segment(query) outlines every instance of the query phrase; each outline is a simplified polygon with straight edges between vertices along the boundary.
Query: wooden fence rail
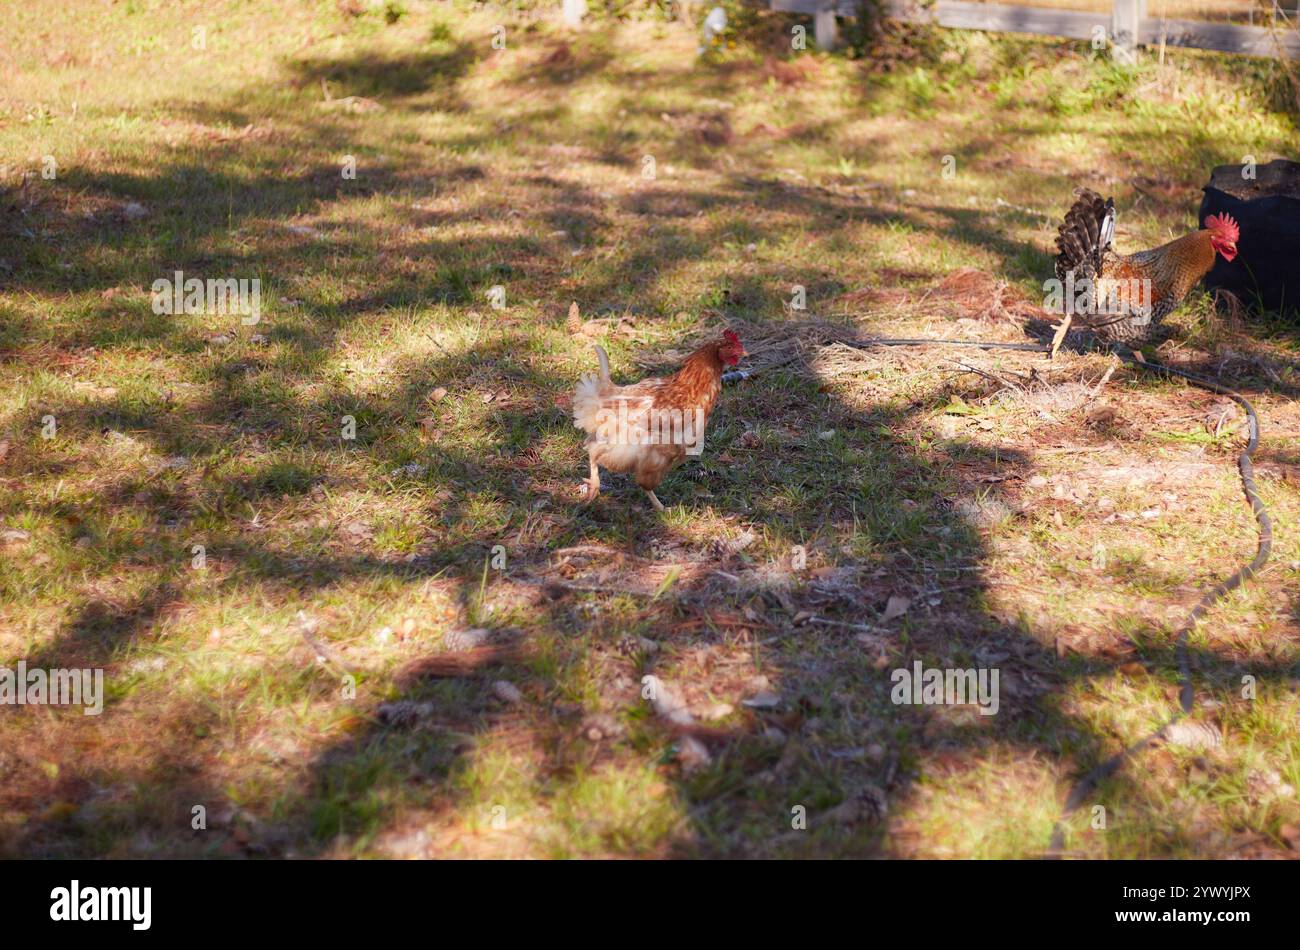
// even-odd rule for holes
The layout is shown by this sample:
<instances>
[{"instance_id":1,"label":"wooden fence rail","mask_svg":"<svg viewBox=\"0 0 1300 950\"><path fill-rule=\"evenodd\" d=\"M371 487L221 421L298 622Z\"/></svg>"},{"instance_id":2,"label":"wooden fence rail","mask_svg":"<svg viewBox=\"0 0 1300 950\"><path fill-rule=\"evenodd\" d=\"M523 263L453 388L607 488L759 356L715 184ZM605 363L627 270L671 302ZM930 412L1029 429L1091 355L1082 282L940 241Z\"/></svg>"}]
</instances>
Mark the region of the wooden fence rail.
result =
<instances>
[{"instance_id":1,"label":"wooden fence rail","mask_svg":"<svg viewBox=\"0 0 1300 950\"><path fill-rule=\"evenodd\" d=\"M1165 45L1261 56L1300 58L1300 30L1280 22L1276 29L1176 19L1168 20L1146 16L1146 0L1115 0L1111 14L980 3L963 0L939 0L927 8L916 0L885 0L885 15L905 22L930 23L951 28L1047 35L1098 41L1115 50L1118 55L1132 57L1138 45ZM837 37L836 16L851 17L858 14L860 0L769 0L772 10L813 15L817 46L824 49L834 47Z\"/></svg>"}]
</instances>

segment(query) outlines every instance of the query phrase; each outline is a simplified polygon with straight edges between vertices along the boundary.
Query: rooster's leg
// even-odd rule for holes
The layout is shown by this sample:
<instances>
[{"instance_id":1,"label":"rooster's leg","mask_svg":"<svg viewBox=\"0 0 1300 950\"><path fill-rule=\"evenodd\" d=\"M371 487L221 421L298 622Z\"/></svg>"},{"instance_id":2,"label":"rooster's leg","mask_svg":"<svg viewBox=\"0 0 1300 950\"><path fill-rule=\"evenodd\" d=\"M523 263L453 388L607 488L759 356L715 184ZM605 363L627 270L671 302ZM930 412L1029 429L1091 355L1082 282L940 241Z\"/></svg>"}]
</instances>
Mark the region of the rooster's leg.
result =
<instances>
[{"instance_id":1,"label":"rooster's leg","mask_svg":"<svg viewBox=\"0 0 1300 950\"><path fill-rule=\"evenodd\" d=\"M646 489L646 493L651 503L657 511L664 511L664 506L656 496L653 490Z\"/></svg>"},{"instance_id":2,"label":"rooster's leg","mask_svg":"<svg viewBox=\"0 0 1300 950\"><path fill-rule=\"evenodd\" d=\"M1072 320L1072 315L1068 312L1064 314L1062 322L1056 330L1052 340L1049 355L1049 359L1054 359L1070 327Z\"/></svg>"}]
</instances>

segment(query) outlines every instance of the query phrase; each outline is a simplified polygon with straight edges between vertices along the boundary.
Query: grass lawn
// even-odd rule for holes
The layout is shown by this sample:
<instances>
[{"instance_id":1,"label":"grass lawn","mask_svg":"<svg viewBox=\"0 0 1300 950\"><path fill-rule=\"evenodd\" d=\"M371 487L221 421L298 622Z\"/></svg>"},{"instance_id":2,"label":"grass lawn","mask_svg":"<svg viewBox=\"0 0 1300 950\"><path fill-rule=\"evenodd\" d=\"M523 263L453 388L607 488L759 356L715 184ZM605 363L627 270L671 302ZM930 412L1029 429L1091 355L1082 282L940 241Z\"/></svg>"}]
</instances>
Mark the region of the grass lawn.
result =
<instances>
[{"instance_id":1,"label":"grass lawn","mask_svg":"<svg viewBox=\"0 0 1300 950\"><path fill-rule=\"evenodd\" d=\"M611 475L594 505L577 503L587 461L564 400L604 344L619 382L661 367L728 323L758 342L802 339L811 320L835 333L1021 340L1051 271L1053 230L1078 185L1115 195L1121 251L1156 245L1195 227L1201 188L1214 164L1300 155L1294 111L1276 63L1176 51L1124 73L1082 44L936 30L884 41L864 58L790 50L792 18L733 7L730 39L698 60L696 30L648 11L566 32L553 11L442 3L73 1L8 9L0 41L0 666L104 669L104 714L54 707L0 707L0 856L770 856L1033 857L1043 854L1071 781L1176 709L1178 669L1170 635L1206 588L1253 554L1256 535L1234 468L1241 423L1221 397L1120 366L1107 355L803 347L799 359L723 390L702 455L666 478L657 515L628 478ZM1067 826L1066 849L1083 857L1290 856L1300 844L1300 539L1300 357L1293 325L1222 314L1200 293L1176 315L1158 358L1226 379L1254 400L1265 430L1256 465L1278 533L1269 570L1211 611L1192 639L1196 716L1215 745L1164 743L1109 779ZM893 703L891 672L915 664L1000 670L1000 710ZM229 314L155 314L151 287L179 270L188 277L260 279L260 322ZM687 703L705 737L683 737L641 695L651 674ZM465 675L424 677L421 665L460 657Z\"/></svg>"}]
</instances>

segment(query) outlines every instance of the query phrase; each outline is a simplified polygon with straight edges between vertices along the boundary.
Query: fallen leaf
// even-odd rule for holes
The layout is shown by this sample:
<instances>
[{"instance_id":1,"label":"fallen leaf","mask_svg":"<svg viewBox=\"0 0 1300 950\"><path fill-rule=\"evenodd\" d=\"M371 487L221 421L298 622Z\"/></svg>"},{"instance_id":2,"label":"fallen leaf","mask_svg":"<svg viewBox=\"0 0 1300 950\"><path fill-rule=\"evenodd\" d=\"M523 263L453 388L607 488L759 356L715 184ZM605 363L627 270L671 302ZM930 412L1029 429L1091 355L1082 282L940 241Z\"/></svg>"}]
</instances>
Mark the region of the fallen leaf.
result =
<instances>
[{"instance_id":1,"label":"fallen leaf","mask_svg":"<svg viewBox=\"0 0 1300 950\"><path fill-rule=\"evenodd\" d=\"M691 725L693 719L680 693L673 687L654 675L646 675L642 680L645 695L649 698L656 714L669 721L681 725Z\"/></svg>"},{"instance_id":2,"label":"fallen leaf","mask_svg":"<svg viewBox=\"0 0 1300 950\"><path fill-rule=\"evenodd\" d=\"M755 709L773 709L780 705L780 697L774 693L769 691L762 691L747 699L742 700L742 705Z\"/></svg>"},{"instance_id":3,"label":"fallen leaf","mask_svg":"<svg viewBox=\"0 0 1300 950\"><path fill-rule=\"evenodd\" d=\"M586 717L582 723L582 730L587 739L594 742L606 738L616 739L622 737L627 730L614 717L607 714L593 714Z\"/></svg>"},{"instance_id":4,"label":"fallen leaf","mask_svg":"<svg viewBox=\"0 0 1300 950\"><path fill-rule=\"evenodd\" d=\"M1115 422L1117 418L1117 414L1114 408L1104 405L1100 405L1090 410L1085 416L1087 423L1093 426L1102 426L1109 425Z\"/></svg>"},{"instance_id":5,"label":"fallen leaf","mask_svg":"<svg viewBox=\"0 0 1300 950\"><path fill-rule=\"evenodd\" d=\"M1201 749L1217 747L1223 743L1218 730L1204 722L1184 721L1170 725L1165 733L1165 739L1172 745L1192 749Z\"/></svg>"},{"instance_id":6,"label":"fallen leaf","mask_svg":"<svg viewBox=\"0 0 1300 950\"><path fill-rule=\"evenodd\" d=\"M888 600L886 607L880 622L888 622L901 616L907 612L911 605L910 599L899 595L891 595Z\"/></svg>"},{"instance_id":7,"label":"fallen leaf","mask_svg":"<svg viewBox=\"0 0 1300 950\"><path fill-rule=\"evenodd\" d=\"M728 703L720 702L702 705L697 707L692 707L692 712L699 718L705 721L712 721L724 718L734 712L734 707Z\"/></svg>"},{"instance_id":8,"label":"fallen leaf","mask_svg":"<svg viewBox=\"0 0 1300 950\"><path fill-rule=\"evenodd\" d=\"M505 702L512 705L522 702L523 698L523 694L513 683L503 680L497 680L492 685L492 689L495 696Z\"/></svg>"},{"instance_id":9,"label":"fallen leaf","mask_svg":"<svg viewBox=\"0 0 1300 950\"><path fill-rule=\"evenodd\" d=\"M360 521L353 521L344 526L344 532L356 539L367 539L374 534L368 525Z\"/></svg>"},{"instance_id":10,"label":"fallen leaf","mask_svg":"<svg viewBox=\"0 0 1300 950\"><path fill-rule=\"evenodd\" d=\"M449 631L444 637L443 644L447 650L456 651L472 650L487 644L491 638L491 631L485 628L474 628L470 629Z\"/></svg>"},{"instance_id":11,"label":"fallen leaf","mask_svg":"<svg viewBox=\"0 0 1300 950\"><path fill-rule=\"evenodd\" d=\"M959 395L954 395L949 404L941 411L947 414L967 416L977 414L980 410L970 405Z\"/></svg>"},{"instance_id":12,"label":"fallen leaf","mask_svg":"<svg viewBox=\"0 0 1300 950\"><path fill-rule=\"evenodd\" d=\"M691 773L711 763L711 757L707 749L701 741L691 736L683 736L679 742L677 756L684 772Z\"/></svg>"},{"instance_id":13,"label":"fallen leaf","mask_svg":"<svg viewBox=\"0 0 1300 950\"><path fill-rule=\"evenodd\" d=\"M1284 824L1279 830L1281 836L1291 850L1300 851L1300 825L1294 824Z\"/></svg>"}]
</instances>

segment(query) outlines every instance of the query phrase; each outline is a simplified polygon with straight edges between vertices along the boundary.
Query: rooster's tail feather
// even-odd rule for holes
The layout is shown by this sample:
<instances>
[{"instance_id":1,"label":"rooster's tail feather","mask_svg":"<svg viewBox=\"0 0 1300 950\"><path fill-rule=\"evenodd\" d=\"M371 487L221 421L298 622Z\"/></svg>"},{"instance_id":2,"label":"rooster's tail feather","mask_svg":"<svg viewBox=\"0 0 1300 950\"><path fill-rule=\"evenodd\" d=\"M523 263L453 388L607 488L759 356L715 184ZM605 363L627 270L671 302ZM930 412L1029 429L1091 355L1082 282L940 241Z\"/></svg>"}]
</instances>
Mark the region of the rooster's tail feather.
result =
<instances>
[{"instance_id":1,"label":"rooster's tail feather","mask_svg":"<svg viewBox=\"0 0 1300 950\"><path fill-rule=\"evenodd\" d=\"M603 348L597 344L595 349L599 365L598 375L583 375L575 391L572 407L575 426L593 434L601 424L602 399L610 394L614 388L610 377L608 357Z\"/></svg>"},{"instance_id":2,"label":"rooster's tail feather","mask_svg":"<svg viewBox=\"0 0 1300 950\"><path fill-rule=\"evenodd\" d=\"M1113 199L1103 199L1097 194L1087 189L1079 189L1076 193L1077 199L1066 215L1058 231L1056 242L1058 250L1055 269L1059 279L1065 280L1067 274L1073 272L1076 278L1093 277L1101 271L1103 255L1112 245L1115 227L1115 208Z\"/></svg>"}]
</instances>

